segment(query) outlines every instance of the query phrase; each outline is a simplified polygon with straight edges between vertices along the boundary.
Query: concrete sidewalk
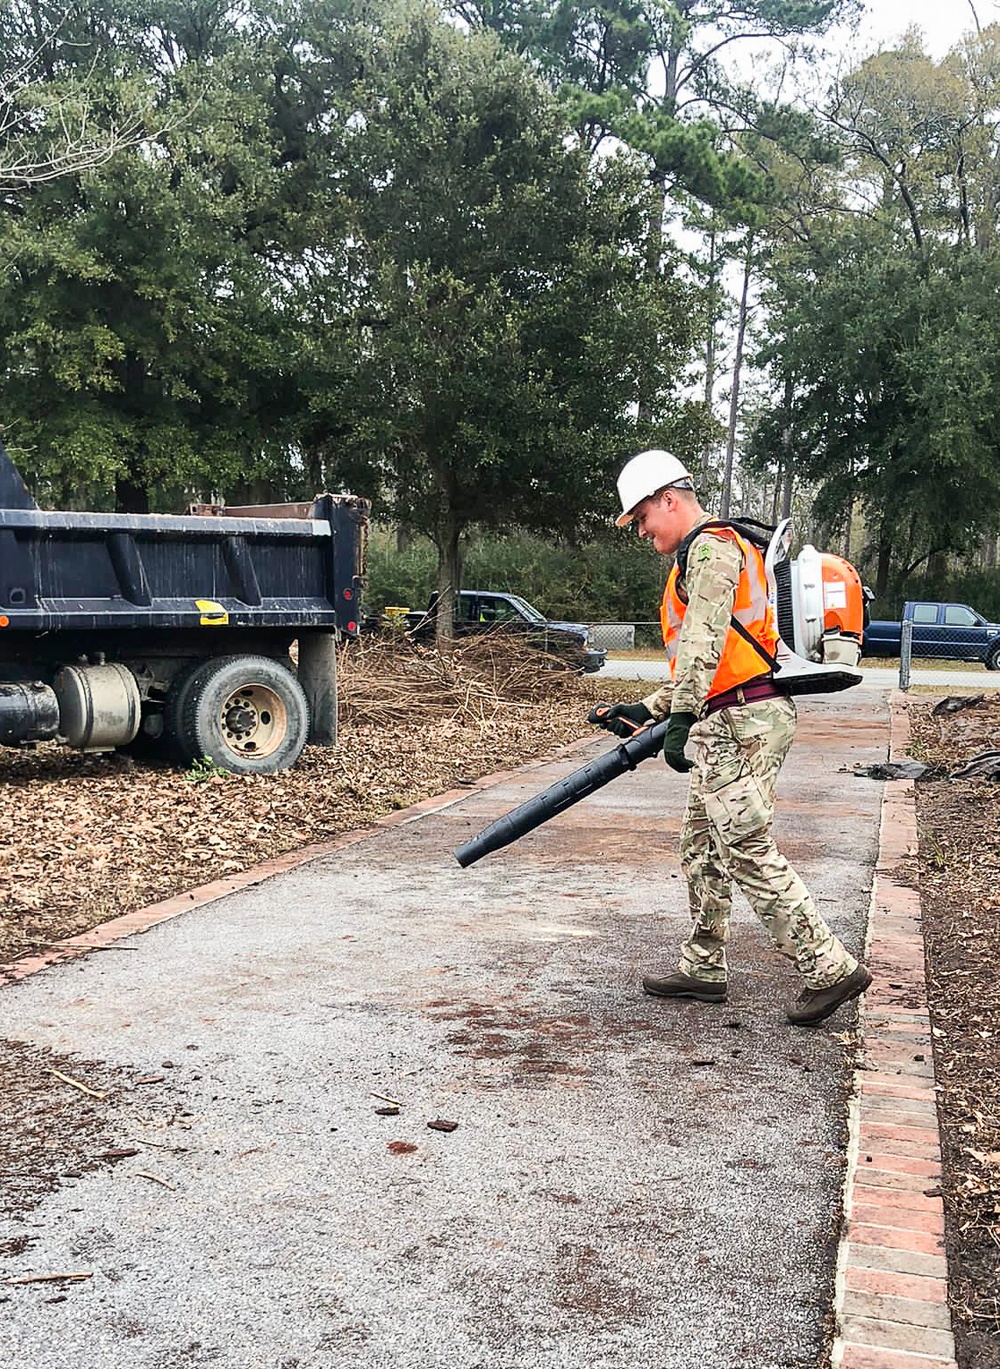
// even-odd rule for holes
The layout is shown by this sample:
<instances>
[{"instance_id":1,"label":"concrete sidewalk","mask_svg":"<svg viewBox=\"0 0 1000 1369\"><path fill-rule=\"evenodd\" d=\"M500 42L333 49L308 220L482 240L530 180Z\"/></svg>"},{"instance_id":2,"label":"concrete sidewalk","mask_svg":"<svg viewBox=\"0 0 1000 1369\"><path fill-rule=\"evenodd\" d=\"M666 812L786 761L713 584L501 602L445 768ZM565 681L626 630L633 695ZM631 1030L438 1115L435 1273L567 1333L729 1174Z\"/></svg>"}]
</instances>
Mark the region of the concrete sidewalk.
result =
<instances>
[{"instance_id":1,"label":"concrete sidewalk","mask_svg":"<svg viewBox=\"0 0 1000 1369\"><path fill-rule=\"evenodd\" d=\"M85 1267L96 1275L53 1306L45 1284L9 1288L0 1330L0 1361L22 1369L178 1369L206 1365L237 1369L588 1367L595 1369L816 1369L829 1337L845 1130L849 1009L815 1032L789 1028L782 1007L797 992L792 969L771 951L742 898L734 922L731 994L725 1007L648 1000L637 988L643 970L671 968L689 917L675 850L686 784L653 760L507 850L462 873L450 851L491 819L581 764L590 747L316 861L131 939L135 955L100 955L45 970L0 994L3 1035L168 1076L170 1089L158 1102L135 1102L127 1129L152 1149L67 1184L19 1226L0 1226L0 1239L29 1232L35 1244L0 1266L3 1275ZM882 786L848 771L886 756L889 723L883 695L864 690L802 705L799 738L782 780L778 838L841 936L857 951L868 911ZM398 1116L377 1116L378 1094L401 1102ZM450 1134L427 1128L437 1118L459 1123ZM133 1180L151 1169L174 1187Z\"/></svg>"},{"instance_id":2,"label":"concrete sidewalk","mask_svg":"<svg viewBox=\"0 0 1000 1369\"><path fill-rule=\"evenodd\" d=\"M966 690L983 690L1000 689L1000 672L988 671L985 667L973 668L957 664L951 667L943 661L940 668L917 666L911 670L910 681L911 687L927 687L943 691L950 688ZM621 679L663 682L666 672L662 660L625 660L611 657L595 677L610 681ZM890 690L898 688L900 669L868 666L862 658L861 667L863 678L862 687L867 689Z\"/></svg>"}]
</instances>

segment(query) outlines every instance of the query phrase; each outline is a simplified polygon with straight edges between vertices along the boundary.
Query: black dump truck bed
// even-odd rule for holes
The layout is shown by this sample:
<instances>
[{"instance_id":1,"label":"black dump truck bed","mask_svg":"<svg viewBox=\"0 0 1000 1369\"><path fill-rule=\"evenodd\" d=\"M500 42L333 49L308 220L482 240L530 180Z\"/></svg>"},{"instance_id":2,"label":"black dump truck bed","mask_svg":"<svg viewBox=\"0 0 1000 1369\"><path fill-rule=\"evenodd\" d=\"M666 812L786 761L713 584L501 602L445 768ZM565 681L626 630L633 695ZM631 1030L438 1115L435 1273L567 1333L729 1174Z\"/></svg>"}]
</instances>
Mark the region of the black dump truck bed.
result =
<instances>
[{"instance_id":1,"label":"black dump truck bed","mask_svg":"<svg viewBox=\"0 0 1000 1369\"><path fill-rule=\"evenodd\" d=\"M40 510L8 456L0 445L0 741L17 745L58 736L86 750L125 745L189 762L203 755L230 769L268 771L292 763L306 740L333 741L336 725L335 638L358 633L368 502L353 496L321 494L308 506L228 514L136 515ZM101 712L115 715L106 727L95 725ZM288 660L293 642L298 644L298 666Z\"/></svg>"}]
</instances>

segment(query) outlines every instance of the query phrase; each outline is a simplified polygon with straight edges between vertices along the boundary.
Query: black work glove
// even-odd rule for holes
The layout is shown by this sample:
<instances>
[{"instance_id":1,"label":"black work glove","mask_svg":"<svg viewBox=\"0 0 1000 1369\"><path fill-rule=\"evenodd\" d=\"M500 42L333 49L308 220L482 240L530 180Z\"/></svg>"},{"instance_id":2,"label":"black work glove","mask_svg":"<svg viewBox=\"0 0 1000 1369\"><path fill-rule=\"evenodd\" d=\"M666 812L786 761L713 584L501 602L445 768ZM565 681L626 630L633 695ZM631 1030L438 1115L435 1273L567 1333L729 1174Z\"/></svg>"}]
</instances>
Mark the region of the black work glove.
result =
<instances>
[{"instance_id":1,"label":"black work glove","mask_svg":"<svg viewBox=\"0 0 1000 1369\"><path fill-rule=\"evenodd\" d=\"M686 773L694 767L694 762L685 757L684 750L691 729L697 720L697 715L683 712L671 712L668 719L663 745L664 758L668 766L681 773Z\"/></svg>"},{"instance_id":2,"label":"black work glove","mask_svg":"<svg viewBox=\"0 0 1000 1369\"><path fill-rule=\"evenodd\" d=\"M642 702L631 704L622 703L611 705L600 703L595 706L588 716L588 722L594 725L600 726L627 740L653 719L653 715Z\"/></svg>"}]
</instances>

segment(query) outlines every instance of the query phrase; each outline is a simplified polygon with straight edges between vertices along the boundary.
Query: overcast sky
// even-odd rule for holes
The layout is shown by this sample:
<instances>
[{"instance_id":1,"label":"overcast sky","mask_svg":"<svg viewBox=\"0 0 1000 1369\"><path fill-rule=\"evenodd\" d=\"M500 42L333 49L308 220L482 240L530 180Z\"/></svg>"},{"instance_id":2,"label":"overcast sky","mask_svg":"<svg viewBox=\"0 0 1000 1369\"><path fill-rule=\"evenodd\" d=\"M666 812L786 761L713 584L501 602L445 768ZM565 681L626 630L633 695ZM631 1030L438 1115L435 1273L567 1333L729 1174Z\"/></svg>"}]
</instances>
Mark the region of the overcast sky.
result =
<instances>
[{"instance_id":1,"label":"overcast sky","mask_svg":"<svg viewBox=\"0 0 1000 1369\"><path fill-rule=\"evenodd\" d=\"M927 49L934 58L940 58L969 31L976 27L968 0L867 0L859 37L864 48L868 50L891 42L913 24L923 30ZM1000 21L1000 5L994 0L972 0L981 27Z\"/></svg>"}]
</instances>

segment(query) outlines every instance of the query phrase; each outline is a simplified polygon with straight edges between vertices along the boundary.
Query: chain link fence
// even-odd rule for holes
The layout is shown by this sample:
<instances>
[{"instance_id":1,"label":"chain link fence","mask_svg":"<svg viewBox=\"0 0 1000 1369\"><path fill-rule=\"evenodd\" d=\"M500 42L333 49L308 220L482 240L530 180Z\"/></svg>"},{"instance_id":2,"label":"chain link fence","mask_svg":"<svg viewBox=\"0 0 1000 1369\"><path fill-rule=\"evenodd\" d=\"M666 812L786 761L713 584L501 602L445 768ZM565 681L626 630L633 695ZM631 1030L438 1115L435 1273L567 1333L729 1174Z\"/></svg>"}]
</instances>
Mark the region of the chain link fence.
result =
<instances>
[{"instance_id":1,"label":"chain link fence","mask_svg":"<svg viewBox=\"0 0 1000 1369\"><path fill-rule=\"evenodd\" d=\"M901 623L874 623L873 629L882 629L881 635L866 643L865 657L860 662L862 667L876 659L885 667L899 650L899 688L904 691L911 689L913 668L953 669L968 675L970 686L976 686L982 670L1000 671L1000 626L991 624L964 604L918 603L912 606L911 615ZM608 651L609 657L639 652L654 659L664 652L659 621L643 620L630 622L597 622L589 625L591 646Z\"/></svg>"},{"instance_id":2,"label":"chain link fence","mask_svg":"<svg viewBox=\"0 0 1000 1369\"><path fill-rule=\"evenodd\" d=\"M647 652L663 651L661 628L659 621L637 621L633 622L615 622L593 623L589 625L591 646L613 653L642 651Z\"/></svg>"}]
</instances>

